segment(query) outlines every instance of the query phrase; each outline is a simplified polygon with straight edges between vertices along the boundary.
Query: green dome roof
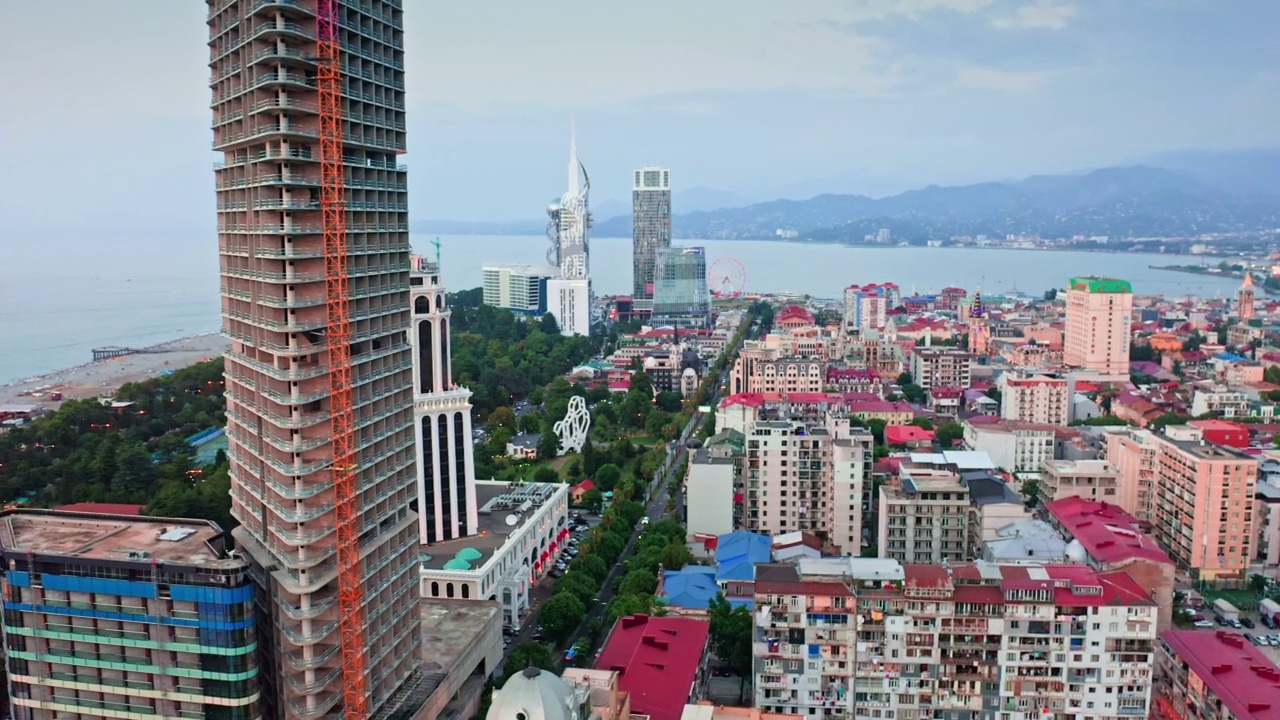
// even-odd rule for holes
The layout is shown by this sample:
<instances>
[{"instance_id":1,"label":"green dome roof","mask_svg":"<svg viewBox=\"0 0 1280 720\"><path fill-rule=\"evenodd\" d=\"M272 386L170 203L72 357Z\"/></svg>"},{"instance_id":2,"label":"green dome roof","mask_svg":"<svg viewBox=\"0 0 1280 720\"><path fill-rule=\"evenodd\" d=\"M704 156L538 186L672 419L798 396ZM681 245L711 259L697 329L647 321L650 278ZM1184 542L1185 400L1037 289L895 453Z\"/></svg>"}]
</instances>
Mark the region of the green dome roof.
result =
<instances>
[{"instance_id":1,"label":"green dome roof","mask_svg":"<svg viewBox=\"0 0 1280 720\"><path fill-rule=\"evenodd\" d=\"M444 564L443 569L448 570L471 570L471 565L467 560L457 557L455 557Z\"/></svg>"}]
</instances>

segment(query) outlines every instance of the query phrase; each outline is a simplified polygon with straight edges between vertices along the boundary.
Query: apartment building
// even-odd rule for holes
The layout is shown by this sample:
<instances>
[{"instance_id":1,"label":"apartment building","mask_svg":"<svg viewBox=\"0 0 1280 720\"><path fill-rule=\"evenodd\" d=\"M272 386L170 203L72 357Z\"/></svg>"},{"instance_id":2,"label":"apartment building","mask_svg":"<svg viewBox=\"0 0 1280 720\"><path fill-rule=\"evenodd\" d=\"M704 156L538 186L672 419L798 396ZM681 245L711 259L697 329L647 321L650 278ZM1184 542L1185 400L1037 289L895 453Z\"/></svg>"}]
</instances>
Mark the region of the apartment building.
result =
<instances>
[{"instance_id":1,"label":"apartment building","mask_svg":"<svg viewBox=\"0 0 1280 720\"><path fill-rule=\"evenodd\" d=\"M775 360L762 360L755 365L754 370L746 380L747 392L774 393L791 393L822 392L826 384L826 364L805 358L783 358Z\"/></svg>"},{"instance_id":2,"label":"apartment building","mask_svg":"<svg viewBox=\"0 0 1280 720\"><path fill-rule=\"evenodd\" d=\"M1131 317L1133 309L1132 285L1127 281L1100 277L1078 277L1070 279L1066 297L1066 323L1064 343L1064 363L1069 367L1095 371L1107 375L1128 377L1129 360Z\"/></svg>"},{"instance_id":3,"label":"apartment building","mask_svg":"<svg viewBox=\"0 0 1280 720\"><path fill-rule=\"evenodd\" d=\"M964 443L968 449L987 453L995 466L1013 473L1034 473L1039 472L1043 462L1054 458L1057 426L1014 420L1002 420L985 416L974 416L964 421Z\"/></svg>"},{"instance_id":4,"label":"apartment building","mask_svg":"<svg viewBox=\"0 0 1280 720\"><path fill-rule=\"evenodd\" d=\"M823 422L792 420L756 420L745 431L745 454L741 473L745 490L743 528L773 536L798 531L811 531L848 552L859 552L862 535L862 508L869 504L866 494L870 485L873 440L869 432L860 428L851 428L847 419L828 418Z\"/></svg>"},{"instance_id":5,"label":"apartment building","mask_svg":"<svg viewBox=\"0 0 1280 720\"><path fill-rule=\"evenodd\" d=\"M1082 565L995 564L991 563L905 564L883 559L830 558L758 567L756 585L755 706L763 710L831 718L936 718L1022 720L1114 720L1146 717L1150 707L1153 653L1157 637L1155 601L1125 573L1100 572Z\"/></svg>"},{"instance_id":6,"label":"apartment building","mask_svg":"<svg viewBox=\"0 0 1280 720\"><path fill-rule=\"evenodd\" d=\"M1001 398L1001 417L1006 419L1059 426L1066 426L1070 420L1070 393L1066 376L1034 372L1006 372L1000 376L999 387Z\"/></svg>"},{"instance_id":7,"label":"apartment building","mask_svg":"<svg viewBox=\"0 0 1280 720\"><path fill-rule=\"evenodd\" d=\"M211 521L16 509L0 515L0 547L6 606L4 622L5 660L14 720L53 720L70 717L214 717L256 720L261 716L254 620L254 587L247 561L227 552L223 530Z\"/></svg>"},{"instance_id":8,"label":"apartment building","mask_svg":"<svg viewBox=\"0 0 1280 720\"><path fill-rule=\"evenodd\" d=\"M949 469L919 467L909 470L904 462L900 476L881 485L878 501L878 545L880 556L902 562L933 563L964 560L971 557L969 543L969 524L971 520L971 499L969 489L957 473Z\"/></svg>"},{"instance_id":9,"label":"apartment building","mask_svg":"<svg viewBox=\"0 0 1280 720\"><path fill-rule=\"evenodd\" d=\"M1151 717L1161 720L1256 720L1275 717L1280 706L1280 670L1267 653L1247 642L1241 634L1226 631L1202 632L1186 630L1168 630L1161 634L1156 654L1155 712Z\"/></svg>"},{"instance_id":10,"label":"apartment building","mask_svg":"<svg viewBox=\"0 0 1280 720\"><path fill-rule=\"evenodd\" d=\"M1245 577L1252 556L1254 496L1259 461L1238 450L1205 442L1193 428L1171 428L1167 431L1178 435L1157 435L1155 519L1156 537L1182 569L1190 572L1195 579L1240 578Z\"/></svg>"},{"instance_id":11,"label":"apartment building","mask_svg":"<svg viewBox=\"0 0 1280 720\"><path fill-rule=\"evenodd\" d=\"M483 304L510 310L518 314L531 315L540 315L548 310L547 282L558 275L558 269L550 266L500 263L487 263L482 266Z\"/></svg>"},{"instance_id":12,"label":"apartment building","mask_svg":"<svg viewBox=\"0 0 1280 720\"><path fill-rule=\"evenodd\" d=\"M1050 459L1043 462L1039 484L1039 497L1041 504L1065 498L1078 496L1085 499L1099 502L1114 503L1118 497L1119 471L1106 460L1080 460Z\"/></svg>"},{"instance_id":13,"label":"apartment building","mask_svg":"<svg viewBox=\"0 0 1280 720\"><path fill-rule=\"evenodd\" d=\"M914 382L927 392L935 388L955 387L966 388L970 387L973 355L954 348L924 348L915 348L911 360L911 374Z\"/></svg>"},{"instance_id":14,"label":"apartment building","mask_svg":"<svg viewBox=\"0 0 1280 720\"><path fill-rule=\"evenodd\" d=\"M1124 428L1126 429L1106 432L1104 457L1118 472L1118 482L1115 503L1139 520L1145 522L1153 522L1155 518L1154 491L1158 445L1153 432L1144 429Z\"/></svg>"},{"instance_id":15,"label":"apartment building","mask_svg":"<svg viewBox=\"0 0 1280 720\"><path fill-rule=\"evenodd\" d=\"M1144 525L1132 515L1113 504L1069 496L1043 505L1046 522L1068 542L1065 552L1068 561L1086 564L1099 571L1123 571L1142 587L1149 590L1159 609L1158 619L1161 630L1167 629L1172 623L1175 565L1172 559L1144 529Z\"/></svg>"},{"instance_id":16,"label":"apartment building","mask_svg":"<svg viewBox=\"0 0 1280 720\"><path fill-rule=\"evenodd\" d=\"M1250 408L1250 403L1247 395L1242 391L1231 389L1225 386L1207 388L1197 388L1194 393L1190 410L1191 414L1198 417L1209 414L1217 414L1227 418L1248 416Z\"/></svg>"}]
</instances>

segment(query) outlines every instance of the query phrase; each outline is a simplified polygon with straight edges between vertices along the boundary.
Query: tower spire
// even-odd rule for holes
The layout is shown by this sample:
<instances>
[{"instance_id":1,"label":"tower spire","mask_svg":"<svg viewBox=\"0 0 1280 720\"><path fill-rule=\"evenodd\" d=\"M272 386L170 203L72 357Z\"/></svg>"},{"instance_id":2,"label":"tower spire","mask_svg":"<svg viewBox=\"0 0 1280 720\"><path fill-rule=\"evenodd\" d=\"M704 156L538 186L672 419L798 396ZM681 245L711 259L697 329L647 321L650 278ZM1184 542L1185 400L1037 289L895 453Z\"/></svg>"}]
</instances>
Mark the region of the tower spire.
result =
<instances>
[{"instance_id":1,"label":"tower spire","mask_svg":"<svg viewBox=\"0 0 1280 720\"><path fill-rule=\"evenodd\" d=\"M576 118L571 118L571 129L570 150L568 166L568 190L570 194L575 195L579 193L580 187L579 183L580 177L579 163L576 150Z\"/></svg>"}]
</instances>

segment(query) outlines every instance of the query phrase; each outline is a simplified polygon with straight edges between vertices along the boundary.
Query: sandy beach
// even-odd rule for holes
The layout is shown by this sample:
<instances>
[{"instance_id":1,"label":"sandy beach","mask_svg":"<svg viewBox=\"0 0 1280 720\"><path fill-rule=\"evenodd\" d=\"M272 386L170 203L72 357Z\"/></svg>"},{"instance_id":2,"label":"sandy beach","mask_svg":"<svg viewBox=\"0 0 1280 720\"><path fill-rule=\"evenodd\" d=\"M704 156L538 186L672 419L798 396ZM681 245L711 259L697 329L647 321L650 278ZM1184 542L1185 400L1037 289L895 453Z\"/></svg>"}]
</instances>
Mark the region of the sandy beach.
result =
<instances>
[{"instance_id":1,"label":"sandy beach","mask_svg":"<svg viewBox=\"0 0 1280 720\"><path fill-rule=\"evenodd\" d=\"M180 339L155 346L165 352L130 355L81 365L5 384L0 386L0 408L22 405L42 405L49 409L55 408L61 403L50 399L50 392L61 392L64 399L79 399L110 395L122 385L155 377L167 370L178 369L222 355L230 343L219 333L209 333Z\"/></svg>"}]
</instances>

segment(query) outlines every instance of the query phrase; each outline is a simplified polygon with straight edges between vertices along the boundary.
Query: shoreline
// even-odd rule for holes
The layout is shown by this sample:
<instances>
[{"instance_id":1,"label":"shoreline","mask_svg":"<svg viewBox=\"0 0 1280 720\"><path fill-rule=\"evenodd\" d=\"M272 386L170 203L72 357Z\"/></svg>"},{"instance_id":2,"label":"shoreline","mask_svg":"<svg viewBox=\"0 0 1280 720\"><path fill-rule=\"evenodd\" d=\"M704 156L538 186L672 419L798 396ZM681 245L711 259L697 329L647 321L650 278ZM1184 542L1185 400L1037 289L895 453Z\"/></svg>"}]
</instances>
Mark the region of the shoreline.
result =
<instances>
[{"instance_id":1,"label":"shoreline","mask_svg":"<svg viewBox=\"0 0 1280 720\"><path fill-rule=\"evenodd\" d=\"M110 396L123 385L149 379L160 375L167 370L175 370L223 355L230 343L217 331L174 339L151 346L162 352L129 355L87 363L0 384L0 407L38 405L50 410L55 409L65 400ZM50 393L62 393L62 400L51 400Z\"/></svg>"}]
</instances>

